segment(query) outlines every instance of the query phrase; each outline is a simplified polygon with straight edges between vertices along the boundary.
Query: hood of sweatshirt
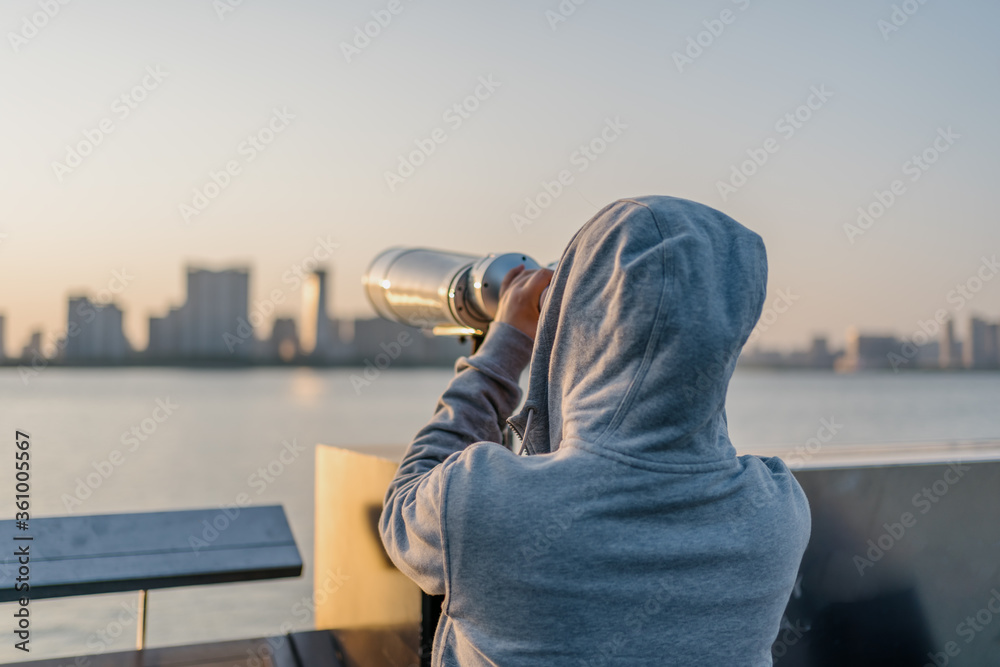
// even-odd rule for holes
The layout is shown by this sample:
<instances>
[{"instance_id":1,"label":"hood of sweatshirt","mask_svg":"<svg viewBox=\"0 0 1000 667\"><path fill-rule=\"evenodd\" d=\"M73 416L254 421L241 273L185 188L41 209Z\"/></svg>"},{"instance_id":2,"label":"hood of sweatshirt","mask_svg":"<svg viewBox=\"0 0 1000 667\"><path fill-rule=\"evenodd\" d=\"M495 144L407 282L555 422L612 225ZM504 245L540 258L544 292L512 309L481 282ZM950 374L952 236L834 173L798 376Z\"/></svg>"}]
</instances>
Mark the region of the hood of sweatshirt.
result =
<instances>
[{"instance_id":1,"label":"hood of sweatshirt","mask_svg":"<svg viewBox=\"0 0 1000 667\"><path fill-rule=\"evenodd\" d=\"M543 305L530 365L528 392L522 410L508 421L523 440L528 454L545 454L566 443L641 467L657 469L682 465L716 464L736 457L728 436L725 412L726 391L738 357L760 315L766 292L767 264L763 239L725 214L696 202L670 197L652 196L617 201L601 211L578 231L562 254Z\"/></svg>"}]
</instances>

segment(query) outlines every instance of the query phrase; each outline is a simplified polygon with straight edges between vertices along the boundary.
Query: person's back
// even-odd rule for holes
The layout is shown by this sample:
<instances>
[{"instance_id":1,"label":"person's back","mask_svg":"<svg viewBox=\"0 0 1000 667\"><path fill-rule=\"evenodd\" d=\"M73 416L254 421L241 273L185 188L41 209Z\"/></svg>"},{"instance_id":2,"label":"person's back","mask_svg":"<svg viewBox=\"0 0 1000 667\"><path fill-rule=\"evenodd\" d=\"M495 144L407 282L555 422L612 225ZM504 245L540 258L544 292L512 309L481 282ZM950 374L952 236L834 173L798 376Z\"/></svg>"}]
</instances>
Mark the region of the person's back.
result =
<instances>
[{"instance_id":1,"label":"person's back","mask_svg":"<svg viewBox=\"0 0 1000 667\"><path fill-rule=\"evenodd\" d=\"M381 526L386 549L396 564L429 592L447 594L435 642L435 665L770 665L770 650L809 535L809 509L802 490L780 460L736 455L727 435L724 408L726 388L738 355L760 313L765 293L766 261L760 238L717 211L683 200L653 197L616 202L592 219L574 238L555 271L534 341L503 322L494 323L480 352L463 360L431 423L417 436L389 490ZM498 445L501 425L520 397L515 382L531 352L529 393L521 413L510 420L531 456L517 456Z\"/></svg>"}]
</instances>

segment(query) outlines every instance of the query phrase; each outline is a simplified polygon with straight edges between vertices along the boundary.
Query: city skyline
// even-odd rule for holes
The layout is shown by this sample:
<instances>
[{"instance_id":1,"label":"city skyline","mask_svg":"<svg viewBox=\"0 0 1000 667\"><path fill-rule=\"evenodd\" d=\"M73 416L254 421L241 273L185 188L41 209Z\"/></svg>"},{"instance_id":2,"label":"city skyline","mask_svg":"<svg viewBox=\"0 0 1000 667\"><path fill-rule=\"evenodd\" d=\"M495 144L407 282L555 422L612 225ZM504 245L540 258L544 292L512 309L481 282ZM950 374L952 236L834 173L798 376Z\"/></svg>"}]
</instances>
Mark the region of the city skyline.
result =
<instances>
[{"instance_id":1,"label":"city skyline","mask_svg":"<svg viewBox=\"0 0 1000 667\"><path fill-rule=\"evenodd\" d=\"M311 261L299 263L286 274L286 288L272 290L266 299L251 301L249 288L254 268L247 264L210 269L197 263L184 266L186 287L183 300L165 304L148 316L146 346L135 345L124 330L124 298L120 298L132 278L126 271L116 272L108 286L98 292L74 291L67 296L65 326L53 331L33 330L19 353L6 351L6 313L0 312L0 359L17 360L45 359L65 363L168 363L225 362L342 364L359 363L381 352L379 345L393 344L402 333L417 331L377 317L352 318L338 313L330 302L331 265L317 260L315 251ZM762 336L794 304L794 295L779 290L764 310L745 347L741 362L746 366L828 368L848 371L890 368L894 370L923 369L1000 368L1000 312L991 315L969 310L965 325L950 310L938 309L933 317L919 322L916 329L906 333L882 331L851 324L844 328L844 345L835 342L827 333L814 331L809 339L780 347L762 345ZM444 363L457 348L448 348L444 338L427 338L403 357L411 363ZM972 300L979 288L954 292L959 298Z\"/></svg>"},{"instance_id":2,"label":"city skyline","mask_svg":"<svg viewBox=\"0 0 1000 667\"><path fill-rule=\"evenodd\" d=\"M162 307L161 314L148 316L148 343L144 349L131 344L123 328L123 311L113 299L115 288L98 295L75 293L67 297L65 326L55 332L33 331L20 352L5 357L3 346L5 316L0 313L0 361L14 362L25 372L37 371L52 363L64 365L235 365L289 363L308 365L375 365L380 371L386 358L403 365L451 365L459 354L466 352L469 340L435 337L383 318L350 319L331 317L328 300L328 269L315 263L309 272L293 272L289 291L273 290L267 300L250 303L248 287L253 270L247 266L212 269L194 265L185 266L186 290L182 301ZM275 309L297 291L301 292L301 311L298 318L284 316ZM121 272L116 290L120 291L128 283L128 275Z\"/></svg>"},{"instance_id":3,"label":"city skyline","mask_svg":"<svg viewBox=\"0 0 1000 667\"><path fill-rule=\"evenodd\" d=\"M181 298L184 285L175 267L189 259L208 266L253 263L252 301L284 287L282 275L323 237L338 268L330 295L345 316L369 313L358 282L369 261L388 245L426 246L472 253L523 252L544 263L557 259L574 232L601 207L620 197L668 193L719 208L763 236L769 254L769 307L781 292L795 297L790 308L759 337L762 344L790 346L821 330L843 343L845 322L907 333L929 318L1000 249L992 193L1000 130L995 121L1000 92L985 83L1000 59L990 28L1000 19L1000 6L980 0L920 4L914 14L893 17L893 0L810 5L792 2L721 1L719 6L646 2L578 5L570 17L558 14L558 3L506 2L487 15L467 3L402 3L403 10L365 40L358 37L384 5L316 2L246 3L219 15L210 4L152 5L109 0L65 4L43 27L25 27L39 9L36 0L13 0L0 6L0 22L9 33L0 76L5 85L0 176L8 191L0 210L0 280L9 344L21 345L33 329L62 327L65 287L101 290L122 269L134 277L124 295L126 332L135 345L144 346L146 315ZM993 279L955 317L1000 311L1000 289Z\"/></svg>"}]
</instances>

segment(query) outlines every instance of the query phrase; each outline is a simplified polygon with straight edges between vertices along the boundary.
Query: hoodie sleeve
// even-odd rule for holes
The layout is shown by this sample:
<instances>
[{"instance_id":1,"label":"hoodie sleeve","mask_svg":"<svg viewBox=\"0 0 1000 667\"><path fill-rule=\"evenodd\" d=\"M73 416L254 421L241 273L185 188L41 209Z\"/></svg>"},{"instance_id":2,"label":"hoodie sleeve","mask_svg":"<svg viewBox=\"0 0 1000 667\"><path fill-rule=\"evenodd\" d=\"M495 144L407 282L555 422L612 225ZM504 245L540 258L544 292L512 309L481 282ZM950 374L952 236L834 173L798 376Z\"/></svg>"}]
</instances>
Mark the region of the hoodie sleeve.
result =
<instances>
[{"instance_id":1,"label":"hoodie sleeve","mask_svg":"<svg viewBox=\"0 0 1000 667\"><path fill-rule=\"evenodd\" d=\"M446 507L447 475L457 457L442 466L449 457L477 441L500 443L504 422L520 401L519 376L530 360L533 341L517 328L502 322L494 322L477 353L459 359L455 366L456 374L439 400L432 419L418 434L409 446L386 495L380 522L380 532L385 549L396 566L429 594L444 594L446 580L446 538L444 524Z\"/></svg>"}]
</instances>

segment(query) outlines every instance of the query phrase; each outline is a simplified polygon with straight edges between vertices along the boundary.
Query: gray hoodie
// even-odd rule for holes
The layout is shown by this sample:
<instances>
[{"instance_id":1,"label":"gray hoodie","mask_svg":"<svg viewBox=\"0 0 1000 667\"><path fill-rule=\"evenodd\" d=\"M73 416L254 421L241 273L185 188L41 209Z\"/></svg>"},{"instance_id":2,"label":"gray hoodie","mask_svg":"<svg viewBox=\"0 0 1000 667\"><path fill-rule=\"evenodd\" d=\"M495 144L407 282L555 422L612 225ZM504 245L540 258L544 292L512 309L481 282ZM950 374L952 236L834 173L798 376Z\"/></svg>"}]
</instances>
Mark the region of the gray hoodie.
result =
<instances>
[{"instance_id":1,"label":"gray hoodie","mask_svg":"<svg viewBox=\"0 0 1000 667\"><path fill-rule=\"evenodd\" d=\"M432 421L417 434L388 490L379 528L391 560L426 592L446 596L434 646L434 665L565 666L598 665L771 666L771 648L809 536L811 516L805 495L781 459L737 455L727 433L724 398L738 356L761 312L766 287L766 256L761 238L725 215L698 203L667 197L646 197L614 202L581 228L562 255L543 306L535 344L515 327L495 322L478 352L457 362L457 373L440 400ZM531 357L528 395L522 410L509 420L530 455L518 456L498 444L505 421L520 401L518 378Z\"/></svg>"}]
</instances>

